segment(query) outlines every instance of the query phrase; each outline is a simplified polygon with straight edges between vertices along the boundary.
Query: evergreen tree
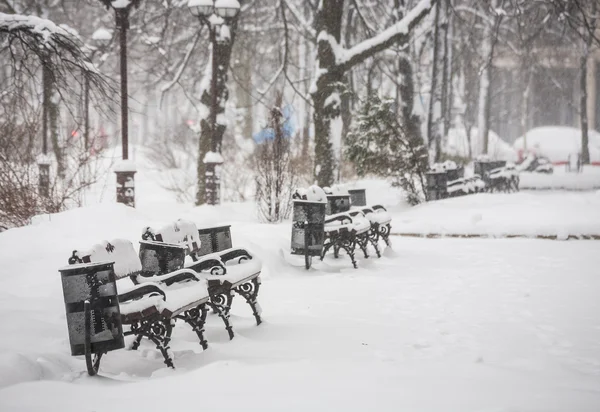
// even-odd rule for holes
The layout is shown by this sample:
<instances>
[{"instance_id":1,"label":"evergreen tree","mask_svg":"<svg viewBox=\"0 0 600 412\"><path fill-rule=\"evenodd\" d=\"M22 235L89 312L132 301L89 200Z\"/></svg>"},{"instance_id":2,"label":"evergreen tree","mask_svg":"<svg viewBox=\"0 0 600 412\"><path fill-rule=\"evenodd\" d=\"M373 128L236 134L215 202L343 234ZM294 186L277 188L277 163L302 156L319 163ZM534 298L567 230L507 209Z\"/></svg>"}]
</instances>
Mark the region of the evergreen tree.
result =
<instances>
[{"instance_id":1,"label":"evergreen tree","mask_svg":"<svg viewBox=\"0 0 600 412\"><path fill-rule=\"evenodd\" d=\"M392 178L392 187L401 187L406 193L408 202L412 205L417 204L424 200L424 191L425 173L428 167L428 153L419 132L419 122L417 116L412 116L404 125L399 122L396 113L394 99L389 98L381 99L375 96L368 99L361 109L356 121L351 128L347 138L346 156L353 162L359 176L372 175Z\"/></svg>"}]
</instances>

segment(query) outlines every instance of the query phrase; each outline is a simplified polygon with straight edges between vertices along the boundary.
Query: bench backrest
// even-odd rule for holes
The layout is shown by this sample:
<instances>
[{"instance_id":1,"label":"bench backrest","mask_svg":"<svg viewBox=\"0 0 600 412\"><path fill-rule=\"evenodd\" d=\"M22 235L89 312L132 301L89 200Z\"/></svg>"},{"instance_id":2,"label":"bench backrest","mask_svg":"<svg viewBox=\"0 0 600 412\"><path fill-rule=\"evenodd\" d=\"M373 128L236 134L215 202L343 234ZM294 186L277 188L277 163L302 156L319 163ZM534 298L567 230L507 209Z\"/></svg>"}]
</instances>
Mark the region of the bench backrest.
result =
<instances>
[{"instance_id":1,"label":"bench backrest","mask_svg":"<svg viewBox=\"0 0 600 412\"><path fill-rule=\"evenodd\" d=\"M75 250L69 260L69 264L83 263L114 262L114 269L116 278L119 279L124 277L137 275L142 271L142 266L138 255L130 241L125 239L115 239L111 241L103 241L86 250Z\"/></svg>"}]
</instances>

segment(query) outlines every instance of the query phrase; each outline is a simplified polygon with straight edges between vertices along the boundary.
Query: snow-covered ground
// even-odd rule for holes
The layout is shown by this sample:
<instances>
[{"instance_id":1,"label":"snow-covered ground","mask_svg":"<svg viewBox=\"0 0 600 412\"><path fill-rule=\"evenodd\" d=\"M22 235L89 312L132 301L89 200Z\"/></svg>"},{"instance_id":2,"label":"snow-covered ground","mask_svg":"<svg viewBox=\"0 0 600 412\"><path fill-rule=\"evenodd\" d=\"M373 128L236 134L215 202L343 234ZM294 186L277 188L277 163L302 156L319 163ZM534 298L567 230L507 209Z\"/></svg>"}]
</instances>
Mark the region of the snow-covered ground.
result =
<instances>
[{"instance_id":1,"label":"snow-covered ground","mask_svg":"<svg viewBox=\"0 0 600 412\"><path fill-rule=\"evenodd\" d=\"M520 189L525 190L535 189L538 190L595 190L600 189L600 167L594 166L585 166L581 173L566 172L565 166L555 166L553 174L532 173L524 172L520 173Z\"/></svg>"},{"instance_id":2,"label":"snow-covered ground","mask_svg":"<svg viewBox=\"0 0 600 412\"><path fill-rule=\"evenodd\" d=\"M574 192L551 191L545 192L523 192L516 193L495 193L491 194L483 193L425 203L417 206L395 217L392 232L404 234L475 235L498 237L513 235L533 237L538 236L556 236L560 239L565 239L569 236L592 235L600 235L600 191Z\"/></svg>"},{"instance_id":3,"label":"snow-covered ground","mask_svg":"<svg viewBox=\"0 0 600 412\"><path fill-rule=\"evenodd\" d=\"M138 210L108 203L39 218L34 225L0 233L0 331L0 411L107 411L136 410L153 411L198 409L282 411L331 410L361 411L374 408L384 411L596 411L600 409L600 292L598 241L559 242L528 239L422 239L393 237L394 246L380 259L362 259L355 271L347 258L316 263L311 271L289 265L282 251L289 250L290 222L277 225L259 224L252 204L226 204L216 208L146 202L141 192ZM231 222L234 244L247 246L264 260L263 283L259 298L265 322L257 328L248 306L237 299L233 309L234 340L230 342L219 318L210 315L206 334L210 347L203 352L193 331L177 325L171 347L175 355L176 370L167 369L152 344L145 343L139 351L117 350L103 358L100 377L87 377L83 358L70 356L60 278L57 268L64 266L72 250L115 237L140 238L142 226L162 224L180 217L195 221L200 226ZM384 182L366 181L368 201L387 204L394 215L394 229L454 222L458 228L489 224L496 229L515 221L523 230L531 228L531 219L548 222L565 232L576 224L594 230L600 226L600 193L524 193L505 195L476 195L432 203L407 210Z\"/></svg>"}]
</instances>

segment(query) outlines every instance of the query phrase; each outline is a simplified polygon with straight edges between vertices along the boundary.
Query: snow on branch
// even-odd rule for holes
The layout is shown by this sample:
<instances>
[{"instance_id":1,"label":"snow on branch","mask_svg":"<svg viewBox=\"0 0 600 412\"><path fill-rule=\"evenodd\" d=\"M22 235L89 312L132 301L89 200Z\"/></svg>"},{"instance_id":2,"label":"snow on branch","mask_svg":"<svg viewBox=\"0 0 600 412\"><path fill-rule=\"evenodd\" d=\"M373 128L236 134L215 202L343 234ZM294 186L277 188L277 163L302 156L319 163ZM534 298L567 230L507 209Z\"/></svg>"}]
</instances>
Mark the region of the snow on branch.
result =
<instances>
[{"instance_id":1,"label":"snow on branch","mask_svg":"<svg viewBox=\"0 0 600 412\"><path fill-rule=\"evenodd\" d=\"M426 15L430 12L432 8L438 0L421 0L416 6L407 13L405 17L379 34L356 45L350 49L340 50L336 53L337 66L344 71L352 67L379 52L384 50L392 45L402 38L408 36L414 27L419 24Z\"/></svg>"},{"instance_id":2,"label":"snow on branch","mask_svg":"<svg viewBox=\"0 0 600 412\"><path fill-rule=\"evenodd\" d=\"M49 20L33 16L13 14L0 13L0 33L13 33L26 32L31 35L38 37L46 44L52 42L63 42L67 41L75 43L78 39L75 33L63 27L57 25Z\"/></svg>"},{"instance_id":3,"label":"snow on branch","mask_svg":"<svg viewBox=\"0 0 600 412\"><path fill-rule=\"evenodd\" d=\"M50 73L59 93L63 90L72 90L74 80L78 81L79 73L90 82L91 90L101 98L109 98L114 94L114 90L107 78L100 74L97 69L90 61L83 50L83 43L75 31L64 25L58 25L47 19L26 15L0 13L0 41L7 41L10 50L9 57L11 64L15 66L22 63L23 59L31 53L36 55L42 64Z\"/></svg>"}]
</instances>

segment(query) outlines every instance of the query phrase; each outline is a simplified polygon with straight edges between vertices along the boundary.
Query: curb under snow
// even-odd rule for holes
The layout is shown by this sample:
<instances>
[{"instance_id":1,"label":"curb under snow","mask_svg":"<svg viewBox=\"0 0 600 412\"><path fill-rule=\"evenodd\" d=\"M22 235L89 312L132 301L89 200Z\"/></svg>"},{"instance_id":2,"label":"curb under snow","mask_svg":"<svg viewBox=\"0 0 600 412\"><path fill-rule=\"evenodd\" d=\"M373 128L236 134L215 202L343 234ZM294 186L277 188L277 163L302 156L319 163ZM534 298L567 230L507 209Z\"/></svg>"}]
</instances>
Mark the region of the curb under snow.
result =
<instances>
[{"instance_id":1,"label":"curb under snow","mask_svg":"<svg viewBox=\"0 0 600 412\"><path fill-rule=\"evenodd\" d=\"M600 235L591 234L583 235L535 235L513 234L444 234L430 233L426 234L422 233L392 233L389 235L400 237L433 238L476 238L499 239L526 238L533 239L556 240L600 240Z\"/></svg>"}]
</instances>

